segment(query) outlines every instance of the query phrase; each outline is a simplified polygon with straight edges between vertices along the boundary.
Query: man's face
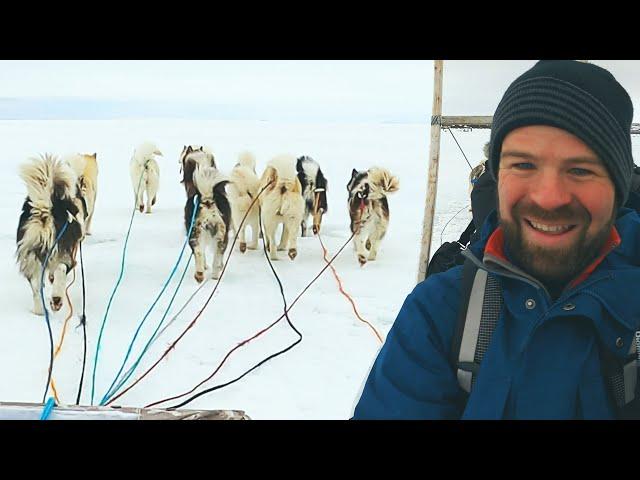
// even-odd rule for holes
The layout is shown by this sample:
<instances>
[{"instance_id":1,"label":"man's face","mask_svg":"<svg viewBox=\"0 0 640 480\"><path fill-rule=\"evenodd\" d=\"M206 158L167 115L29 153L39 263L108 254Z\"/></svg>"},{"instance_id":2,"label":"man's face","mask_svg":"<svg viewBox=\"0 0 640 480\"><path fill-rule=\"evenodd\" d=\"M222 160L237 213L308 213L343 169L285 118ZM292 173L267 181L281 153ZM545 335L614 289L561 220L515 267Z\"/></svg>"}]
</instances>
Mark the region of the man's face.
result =
<instances>
[{"instance_id":1,"label":"man's face","mask_svg":"<svg viewBox=\"0 0 640 480\"><path fill-rule=\"evenodd\" d=\"M523 269L544 283L569 282L593 261L609 234L614 221L615 187L603 163L587 145L575 136L558 128L546 126L526 126L511 131L503 141L500 158L498 180L498 211L509 252Z\"/></svg>"}]
</instances>

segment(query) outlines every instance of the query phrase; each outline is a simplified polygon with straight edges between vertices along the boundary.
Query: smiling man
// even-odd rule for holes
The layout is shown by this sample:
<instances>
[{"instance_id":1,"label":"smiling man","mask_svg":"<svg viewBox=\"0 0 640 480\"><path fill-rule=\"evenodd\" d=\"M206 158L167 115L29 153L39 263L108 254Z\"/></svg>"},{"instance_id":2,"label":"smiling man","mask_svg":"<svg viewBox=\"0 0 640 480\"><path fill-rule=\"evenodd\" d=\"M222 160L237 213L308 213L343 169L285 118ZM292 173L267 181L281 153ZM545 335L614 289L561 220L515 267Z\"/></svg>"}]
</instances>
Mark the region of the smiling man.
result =
<instances>
[{"instance_id":1,"label":"smiling man","mask_svg":"<svg viewBox=\"0 0 640 480\"><path fill-rule=\"evenodd\" d=\"M466 264L429 277L408 296L370 372L354 412L354 419L581 419L628 418L638 414L640 383L637 376L635 333L640 325L640 218L635 210L625 208L634 170L630 137L633 108L629 95L608 71L592 64L573 61L540 61L511 84L495 111L491 134L488 169L497 181L497 210L489 216L482 227L480 239L465 251Z\"/></svg>"}]
</instances>

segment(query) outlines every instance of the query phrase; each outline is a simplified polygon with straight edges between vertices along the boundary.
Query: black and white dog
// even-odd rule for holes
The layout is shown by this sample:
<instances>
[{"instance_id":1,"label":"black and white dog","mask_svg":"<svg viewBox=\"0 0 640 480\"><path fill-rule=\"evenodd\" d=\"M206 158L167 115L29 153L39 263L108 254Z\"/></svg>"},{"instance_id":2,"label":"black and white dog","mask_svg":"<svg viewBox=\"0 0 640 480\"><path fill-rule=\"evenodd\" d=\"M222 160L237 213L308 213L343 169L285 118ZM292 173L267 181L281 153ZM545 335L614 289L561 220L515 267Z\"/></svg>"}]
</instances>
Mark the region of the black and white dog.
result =
<instances>
[{"instance_id":1,"label":"black and white dog","mask_svg":"<svg viewBox=\"0 0 640 480\"><path fill-rule=\"evenodd\" d=\"M206 265L205 250L212 245L214 252L212 278L219 279L223 266L223 257L228 245L228 234L231 223L231 209L225 188L228 181L217 169L209 165L196 164L193 174L193 184L194 194L188 198L184 208L185 222L185 227L188 232L193 214L194 204L193 200L195 195L199 195L199 204L192 231L189 239L189 243L195 258L195 273L194 277L198 283L203 282Z\"/></svg>"},{"instance_id":2,"label":"black and white dog","mask_svg":"<svg viewBox=\"0 0 640 480\"><path fill-rule=\"evenodd\" d=\"M327 196L327 181L322 172L319 165L315 160L308 156L302 156L297 159L296 165L297 173L302 189L302 194L305 201L305 207L304 216L301 225L301 234L303 237L307 236L307 221L310 214L313 218L312 229L315 235L319 232L322 219L322 215L328 211Z\"/></svg>"},{"instance_id":3,"label":"black and white dog","mask_svg":"<svg viewBox=\"0 0 640 480\"><path fill-rule=\"evenodd\" d=\"M386 195L399 189L399 179L383 168L374 167L362 172L353 169L351 178L347 185L349 210L351 221L351 232L355 233L354 244L359 263L362 267L368 260L372 261L376 259L380 241L385 237L389 220L389 208Z\"/></svg>"},{"instance_id":4,"label":"black and white dog","mask_svg":"<svg viewBox=\"0 0 640 480\"><path fill-rule=\"evenodd\" d=\"M75 173L70 165L48 154L34 159L20 166L20 176L26 185L28 194L22 208L17 231L17 248L16 255L20 270L30 283L33 295L33 314L44 315L42 298L40 294L42 270L47 255L64 226L65 222L69 222L56 247L51 254L46 269L52 288L50 304L52 310L57 311L62 308L64 291L67 281L67 275L76 265L75 252L79 242L83 240L85 233L84 223L87 213L86 202L81 196Z\"/></svg>"}]
</instances>

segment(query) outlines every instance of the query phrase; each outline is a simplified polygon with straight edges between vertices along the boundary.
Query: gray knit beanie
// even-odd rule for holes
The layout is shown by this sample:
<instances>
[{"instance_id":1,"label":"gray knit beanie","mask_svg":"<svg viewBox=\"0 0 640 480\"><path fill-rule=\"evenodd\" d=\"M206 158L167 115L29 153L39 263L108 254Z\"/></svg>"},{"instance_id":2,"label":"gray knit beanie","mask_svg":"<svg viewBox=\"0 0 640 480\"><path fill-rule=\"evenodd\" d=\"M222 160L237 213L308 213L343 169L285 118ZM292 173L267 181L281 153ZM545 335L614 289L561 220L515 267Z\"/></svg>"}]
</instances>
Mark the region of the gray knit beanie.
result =
<instances>
[{"instance_id":1,"label":"gray knit beanie","mask_svg":"<svg viewBox=\"0 0 640 480\"><path fill-rule=\"evenodd\" d=\"M546 125L560 128L578 137L596 153L606 166L615 186L618 207L626 202L630 188L634 164L631 149L630 129L633 116L633 105L627 92L607 70L590 63L566 60L543 60L515 80L509 87L502 98L493 117L490 143L489 168L493 177L497 179L502 142L509 132L520 127L532 125Z\"/></svg>"}]
</instances>

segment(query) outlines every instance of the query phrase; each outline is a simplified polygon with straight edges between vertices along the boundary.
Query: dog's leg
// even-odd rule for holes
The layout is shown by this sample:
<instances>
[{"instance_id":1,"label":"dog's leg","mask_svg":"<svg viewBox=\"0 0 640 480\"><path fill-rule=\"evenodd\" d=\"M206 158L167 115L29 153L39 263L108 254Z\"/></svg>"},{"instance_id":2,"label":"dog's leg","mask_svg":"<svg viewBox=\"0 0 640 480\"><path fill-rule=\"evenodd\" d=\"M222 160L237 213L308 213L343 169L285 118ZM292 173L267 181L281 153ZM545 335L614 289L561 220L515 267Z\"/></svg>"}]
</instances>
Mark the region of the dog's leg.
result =
<instances>
[{"instance_id":1,"label":"dog's leg","mask_svg":"<svg viewBox=\"0 0 640 480\"><path fill-rule=\"evenodd\" d=\"M89 209L90 211L88 214L86 224L86 235L91 235L92 233L91 229L92 221L95 209L95 205L97 194L97 193L95 186L93 191L90 195L90 205Z\"/></svg>"},{"instance_id":2,"label":"dog's leg","mask_svg":"<svg viewBox=\"0 0 640 480\"><path fill-rule=\"evenodd\" d=\"M140 212L144 212L144 201L143 197L144 193L144 177L138 191L136 195L136 203Z\"/></svg>"},{"instance_id":3,"label":"dog's leg","mask_svg":"<svg viewBox=\"0 0 640 480\"><path fill-rule=\"evenodd\" d=\"M198 222L193 229L191 237L189 241L195 260L195 272L194 277L197 282L200 283L204 280L205 262L204 253L204 249L202 242L203 233L200 226Z\"/></svg>"},{"instance_id":4,"label":"dog's leg","mask_svg":"<svg viewBox=\"0 0 640 480\"><path fill-rule=\"evenodd\" d=\"M41 285L40 280L42 272L42 267L39 262L36 261L31 276L27 278L30 284L32 290L33 298L33 307L32 312L37 315L44 315L44 312L42 303L42 299L40 295L40 287Z\"/></svg>"},{"instance_id":5,"label":"dog's leg","mask_svg":"<svg viewBox=\"0 0 640 480\"><path fill-rule=\"evenodd\" d=\"M371 234L368 241L370 244L370 248L368 260L375 260L376 258L378 249L381 241L385 236L388 224L388 220L383 217L377 224L375 229Z\"/></svg>"},{"instance_id":6,"label":"dog's leg","mask_svg":"<svg viewBox=\"0 0 640 480\"><path fill-rule=\"evenodd\" d=\"M147 204L147 209L146 213L151 215L152 211L151 207L156 204L156 202L159 183L159 179L156 172L152 171L147 177L146 182Z\"/></svg>"},{"instance_id":7,"label":"dog's leg","mask_svg":"<svg viewBox=\"0 0 640 480\"><path fill-rule=\"evenodd\" d=\"M223 264L224 254L226 250L228 243L228 236L226 228L224 224L220 224L214 240L214 256L212 274L212 279L219 279L223 268Z\"/></svg>"},{"instance_id":8,"label":"dog's leg","mask_svg":"<svg viewBox=\"0 0 640 480\"><path fill-rule=\"evenodd\" d=\"M277 250L279 251L283 251L287 249L287 248L289 233L288 223L286 219L282 222L283 226L281 238Z\"/></svg>"},{"instance_id":9,"label":"dog's leg","mask_svg":"<svg viewBox=\"0 0 640 480\"><path fill-rule=\"evenodd\" d=\"M151 205L152 207L151 200L152 197L149 186L148 184L145 190L146 194L146 209L145 213L148 214L152 214Z\"/></svg>"},{"instance_id":10,"label":"dog's leg","mask_svg":"<svg viewBox=\"0 0 640 480\"><path fill-rule=\"evenodd\" d=\"M254 207L248 217L250 227L252 232L251 235L252 240L248 247L251 250L256 250L258 247L258 239L260 231L259 222L259 218L257 212L256 207Z\"/></svg>"},{"instance_id":11,"label":"dog's leg","mask_svg":"<svg viewBox=\"0 0 640 480\"><path fill-rule=\"evenodd\" d=\"M367 253L365 248L365 244L367 239L368 233L361 231L355 235L353 241L354 241L354 245L358 260L361 266L365 264L367 260L366 255Z\"/></svg>"},{"instance_id":12,"label":"dog's leg","mask_svg":"<svg viewBox=\"0 0 640 480\"><path fill-rule=\"evenodd\" d=\"M308 226L307 225L307 216L305 212L305 216L303 218L301 222L301 236L303 237L307 237Z\"/></svg>"},{"instance_id":13,"label":"dog's leg","mask_svg":"<svg viewBox=\"0 0 640 480\"><path fill-rule=\"evenodd\" d=\"M277 227L278 223L269 219L264 222L264 234L266 238L268 248L271 260L278 260L276 244L275 239L275 234Z\"/></svg>"},{"instance_id":14,"label":"dog's leg","mask_svg":"<svg viewBox=\"0 0 640 480\"><path fill-rule=\"evenodd\" d=\"M294 218L285 223L285 226L289 224L286 229L288 233L291 232L287 237L287 245L288 255L292 261L297 257L297 236L294 232L296 231L298 223L296 218Z\"/></svg>"},{"instance_id":15,"label":"dog's leg","mask_svg":"<svg viewBox=\"0 0 640 480\"><path fill-rule=\"evenodd\" d=\"M91 214L87 217L86 226L86 232L85 230L86 235L91 235L91 224L93 216L93 212L91 212Z\"/></svg>"},{"instance_id":16,"label":"dog's leg","mask_svg":"<svg viewBox=\"0 0 640 480\"><path fill-rule=\"evenodd\" d=\"M239 212L235 219L238 225L235 225L234 228L238 236L239 245L239 249L241 253L245 252L247 248L247 244L245 236L246 224L246 219L245 224L240 227L239 226L241 220L244 215L244 212Z\"/></svg>"}]
</instances>

